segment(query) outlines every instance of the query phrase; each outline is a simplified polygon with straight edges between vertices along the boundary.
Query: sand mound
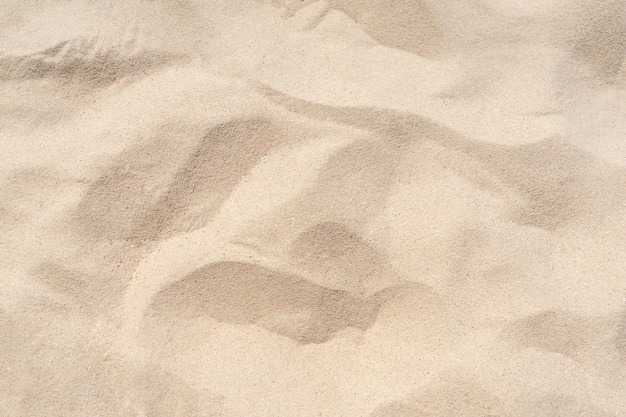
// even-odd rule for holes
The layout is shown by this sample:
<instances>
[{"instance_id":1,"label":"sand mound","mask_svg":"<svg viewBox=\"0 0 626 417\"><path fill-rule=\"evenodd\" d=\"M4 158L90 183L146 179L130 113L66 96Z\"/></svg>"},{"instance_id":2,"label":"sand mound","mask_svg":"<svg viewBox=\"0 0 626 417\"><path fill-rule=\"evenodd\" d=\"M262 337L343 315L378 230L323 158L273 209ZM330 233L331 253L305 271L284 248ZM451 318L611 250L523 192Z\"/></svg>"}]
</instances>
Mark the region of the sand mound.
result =
<instances>
[{"instance_id":1,"label":"sand mound","mask_svg":"<svg viewBox=\"0 0 626 417\"><path fill-rule=\"evenodd\" d=\"M204 267L158 294L153 301L151 308L163 316L163 320L173 316L178 320L194 318L200 316L211 318L219 321L240 324L255 324L302 343L323 343L332 338L337 331L349 327L365 330L373 324L382 301L380 296L364 300L358 299L344 291L333 290L313 284L304 279L258 266L240 263L221 263ZM184 306L184 311L179 311L180 306Z\"/></svg>"},{"instance_id":2,"label":"sand mound","mask_svg":"<svg viewBox=\"0 0 626 417\"><path fill-rule=\"evenodd\" d=\"M524 347L558 354L568 357L597 372L612 370L611 372L620 372L621 365L620 358L622 348L620 344L621 330L616 324L619 320L602 317L576 317L562 311L546 311L520 320L514 324L506 331L511 338Z\"/></svg>"},{"instance_id":3,"label":"sand mound","mask_svg":"<svg viewBox=\"0 0 626 417\"><path fill-rule=\"evenodd\" d=\"M122 153L90 188L76 213L77 219L82 222L91 234L118 240L153 240L173 232L173 224L182 216L187 226L177 231L187 231L199 227L214 215L223 201L246 173L262 155L284 139L277 132L278 128L267 121L254 119L227 122L199 135L195 132L165 128L151 134L146 144ZM241 160L233 160L245 150L248 156ZM199 219L190 210L195 210L204 217ZM190 136L185 139L177 139L177 136Z\"/></svg>"},{"instance_id":4,"label":"sand mound","mask_svg":"<svg viewBox=\"0 0 626 417\"><path fill-rule=\"evenodd\" d=\"M539 415L546 415L558 417L573 416L595 416L600 417L609 415L594 407L580 398L556 393L540 398L527 398L512 407L505 405L509 400L497 398L491 393L483 389L474 381L467 379L455 378L451 380L443 380L426 389L417 396L406 402L399 402L387 405L374 412L371 416L382 417L434 417L475 415L498 416L523 416L530 412Z\"/></svg>"},{"instance_id":5,"label":"sand mound","mask_svg":"<svg viewBox=\"0 0 626 417\"><path fill-rule=\"evenodd\" d=\"M499 409L502 408L501 401L469 379L451 378L450 382L446 380L434 384L418 396L406 402L397 402L382 407L371 415L376 417L441 416L486 415L500 415Z\"/></svg>"},{"instance_id":6,"label":"sand mound","mask_svg":"<svg viewBox=\"0 0 626 417\"><path fill-rule=\"evenodd\" d=\"M135 44L136 37L131 37L121 45L105 44L102 40L81 38L64 41L55 46L40 52L23 56L0 56L0 79L4 81L49 78L64 82L72 82L84 84L93 87L103 87L123 78L144 76L175 61L176 55L155 52L141 51Z\"/></svg>"},{"instance_id":7,"label":"sand mound","mask_svg":"<svg viewBox=\"0 0 626 417\"><path fill-rule=\"evenodd\" d=\"M469 140L424 118L390 111L364 108L353 109L347 108L335 109L287 97L275 91L265 91L270 98L292 110L299 110L318 118L348 124L361 129L373 130L402 149L413 143L432 141L442 144L451 151L461 151L475 169L469 172L456 160L453 168L465 174L469 180L496 191L503 192L502 187L507 187L524 198L527 204L519 215L518 221L522 224L551 229L563 222L573 221L577 214L589 214L589 210L607 204L613 211L624 201L626 185L626 174L623 170L608 166L592 156L573 147L566 139L554 138L516 147L482 143ZM486 178L479 176L476 168L488 173ZM586 190L584 194L579 193L580 188ZM593 181L602 184L592 186ZM596 195L593 190L602 190ZM591 203L594 207L588 206L586 202ZM613 190L606 194L607 189Z\"/></svg>"},{"instance_id":8,"label":"sand mound","mask_svg":"<svg viewBox=\"0 0 626 417\"><path fill-rule=\"evenodd\" d=\"M331 7L345 13L358 23L363 30L383 45L404 50L424 56L435 56L441 53L444 45L444 35L435 17L429 9L427 2L421 1L401 1L379 0L372 2L365 2L350 0L334 0L329 2L323 1L315 2L315 4L326 3ZM308 1L296 3L286 1L285 4L292 14L299 8L314 2Z\"/></svg>"},{"instance_id":9,"label":"sand mound","mask_svg":"<svg viewBox=\"0 0 626 417\"><path fill-rule=\"evenodd\" d=\"M583 62L606 82L614 82L619 72L626 53L626 6L621 2L612 2L603 6L583 1L581 5L575 5L582 9L577 15L582 17L574 24L572 49L575 57Z\"/></svg>"}]
</instances>

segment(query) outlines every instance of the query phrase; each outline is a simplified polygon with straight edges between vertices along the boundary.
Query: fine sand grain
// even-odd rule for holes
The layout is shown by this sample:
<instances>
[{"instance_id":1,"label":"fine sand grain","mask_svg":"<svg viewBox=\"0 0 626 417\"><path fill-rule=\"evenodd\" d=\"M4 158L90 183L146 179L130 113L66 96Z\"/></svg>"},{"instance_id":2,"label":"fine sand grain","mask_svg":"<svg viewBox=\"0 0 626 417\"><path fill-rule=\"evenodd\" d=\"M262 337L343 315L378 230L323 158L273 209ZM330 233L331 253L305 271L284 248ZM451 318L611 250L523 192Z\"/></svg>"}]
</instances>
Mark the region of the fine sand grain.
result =
<instances>
[{"instance_id":1,"label":"fine sand grain","mask_svg":"<svg viewBox=\"0 0 626 417\"><path fill-rule=\"evenodd\" d=\"M626 417L626 5L623 1L553 0L128 0L25 1L0 3L0 210L0 417L282 417L528 417Z\"/></svg>"}]
</instances>

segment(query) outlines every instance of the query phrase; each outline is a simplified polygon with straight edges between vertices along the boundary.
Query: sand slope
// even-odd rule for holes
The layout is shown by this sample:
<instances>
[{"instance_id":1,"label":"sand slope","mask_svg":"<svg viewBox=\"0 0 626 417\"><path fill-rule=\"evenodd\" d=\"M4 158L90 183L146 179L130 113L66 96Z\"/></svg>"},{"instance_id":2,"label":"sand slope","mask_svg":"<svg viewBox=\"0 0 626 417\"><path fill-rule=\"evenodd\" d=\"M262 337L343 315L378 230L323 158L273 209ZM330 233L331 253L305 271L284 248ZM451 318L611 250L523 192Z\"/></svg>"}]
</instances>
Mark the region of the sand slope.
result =
<instances>
[{"instance_id":1,"label":"sand slope","mask_svg":"<svg viewBox=\"0 0 626 417\"><path fill-rule=\"evenodd\" d=\"M378 417L523 416L626 416L626 107L625 72L626 6L618 1L597 3L575 0L497 2L490 0L436 1L135 0L127 2L70 0L0 5L0 170L0 416L374 416Z\"/></svg>"}]
</instances>

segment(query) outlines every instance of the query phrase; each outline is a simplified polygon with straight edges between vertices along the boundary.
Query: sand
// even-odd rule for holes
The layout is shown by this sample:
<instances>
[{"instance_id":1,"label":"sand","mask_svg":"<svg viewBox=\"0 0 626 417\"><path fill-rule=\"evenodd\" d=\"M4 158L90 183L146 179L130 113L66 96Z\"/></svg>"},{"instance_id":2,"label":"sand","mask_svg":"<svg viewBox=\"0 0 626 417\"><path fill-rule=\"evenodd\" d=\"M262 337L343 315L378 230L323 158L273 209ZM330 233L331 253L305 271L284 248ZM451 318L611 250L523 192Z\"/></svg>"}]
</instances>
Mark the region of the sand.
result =
<instances>
[{"instance_id":1,"label":"sand","mask_svg":"<svg viewBox=\"0 0 626 417\"><path fill-rule=\"evenodd\" d=\"M456 0L212 0L26 1L0 3L0 396L0 417L310 416L433 417L626 417L626 5L623 1L551 0L540 1Z\"/></svg>"}]
</instances>

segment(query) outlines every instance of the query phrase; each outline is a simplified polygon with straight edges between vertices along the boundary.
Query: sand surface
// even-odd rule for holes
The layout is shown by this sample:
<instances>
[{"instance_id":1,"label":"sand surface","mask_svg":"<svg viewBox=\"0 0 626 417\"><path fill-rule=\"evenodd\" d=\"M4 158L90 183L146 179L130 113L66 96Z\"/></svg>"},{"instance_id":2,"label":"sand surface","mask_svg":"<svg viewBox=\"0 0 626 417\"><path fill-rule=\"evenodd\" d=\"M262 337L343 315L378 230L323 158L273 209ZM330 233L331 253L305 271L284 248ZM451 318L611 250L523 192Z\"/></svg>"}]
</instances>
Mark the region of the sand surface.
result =
<instances>
[{"instance_id":1,"label":"sand surface","mask_svg":"<svg viewBox=\"0 0 626 417\"><path fill-rule=\"evenodd\" d=\"M315 417L626 417L626 2L619 0L123 0L1 1L0 7L0 417Z\"/></svg>"}]
</instances>

